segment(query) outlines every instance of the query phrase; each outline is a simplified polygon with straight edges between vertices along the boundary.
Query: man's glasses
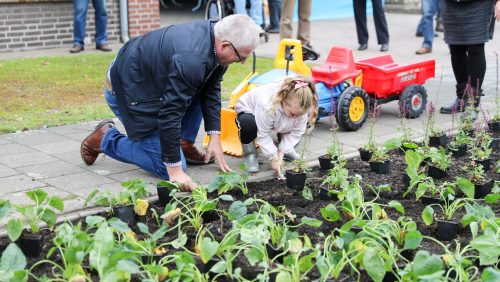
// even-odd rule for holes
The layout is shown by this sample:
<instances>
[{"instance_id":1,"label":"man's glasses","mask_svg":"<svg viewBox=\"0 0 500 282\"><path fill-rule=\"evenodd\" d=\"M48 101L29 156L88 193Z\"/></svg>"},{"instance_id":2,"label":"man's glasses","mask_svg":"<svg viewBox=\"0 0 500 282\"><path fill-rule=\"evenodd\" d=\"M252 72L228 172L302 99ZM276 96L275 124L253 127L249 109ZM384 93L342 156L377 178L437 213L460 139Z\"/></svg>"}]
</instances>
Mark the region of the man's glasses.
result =
<instances>
[{"instance_id":1,"label":"man's glasses","mask_svg":"<svg viewBox=\"0 0 500 282\"><path fill-rule=\"evenodd\" d=\"M243 62L247 60L247 57L244 57L240 56L239 52L237 50L231 42L227 41L226 42L230 44L238 58L237 63Z\"/></svg>"}]
</instances>

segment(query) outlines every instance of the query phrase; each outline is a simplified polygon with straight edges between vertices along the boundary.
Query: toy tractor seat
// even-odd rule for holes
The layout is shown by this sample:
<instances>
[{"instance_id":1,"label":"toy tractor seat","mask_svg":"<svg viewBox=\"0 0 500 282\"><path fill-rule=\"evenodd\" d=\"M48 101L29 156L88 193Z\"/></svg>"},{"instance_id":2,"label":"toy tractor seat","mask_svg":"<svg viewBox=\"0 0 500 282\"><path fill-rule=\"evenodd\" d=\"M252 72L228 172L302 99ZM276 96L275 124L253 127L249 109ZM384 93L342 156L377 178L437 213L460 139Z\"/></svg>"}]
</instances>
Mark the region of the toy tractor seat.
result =
<instances>
[{"instance_id":1,"label":"toy tractor seat","mask_svg":"<svg viewBox=\"0 0 500 282\"><path fill-rule=\"evenodd\" d=\"M351 49L343 47L337 47L332 47L324 65L312 67L312 77L315 82L321 82L330 88L333 87L339 83L349 79L353 79L357 77L361 74L361 70L357 70L355 64L352 51Z\"/></svg>"}]
</instances>

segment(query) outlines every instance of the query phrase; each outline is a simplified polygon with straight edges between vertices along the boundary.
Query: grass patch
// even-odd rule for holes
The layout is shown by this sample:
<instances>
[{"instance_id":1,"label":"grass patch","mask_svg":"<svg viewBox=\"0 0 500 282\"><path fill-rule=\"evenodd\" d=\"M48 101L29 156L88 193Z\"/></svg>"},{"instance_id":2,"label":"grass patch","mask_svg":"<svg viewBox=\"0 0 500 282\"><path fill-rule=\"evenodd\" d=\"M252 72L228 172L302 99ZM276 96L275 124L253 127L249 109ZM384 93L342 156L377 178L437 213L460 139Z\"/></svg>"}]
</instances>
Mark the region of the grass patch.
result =
<instances>
[{"instance_id":1,"label":"grass patch","mask_svg":"<svg viewBox=\"0 0 500 282\"><path fill-rule=\"evenodd\" d=\"M14 132L20 130L48 127L102 119L114 116L106 104L103 95L103 83L108 66L117 53L105 53L103 54L86 54L70 56L49 57L0 61L0 124L0 133ZM244 65L238 64L231 65L225 75L222 85L222 100L228 100L231 92L252 69L252 60ZM257 71L263 73L273 68L273 59L265 58L257 58Z\"/></svg>"}]
</instances>

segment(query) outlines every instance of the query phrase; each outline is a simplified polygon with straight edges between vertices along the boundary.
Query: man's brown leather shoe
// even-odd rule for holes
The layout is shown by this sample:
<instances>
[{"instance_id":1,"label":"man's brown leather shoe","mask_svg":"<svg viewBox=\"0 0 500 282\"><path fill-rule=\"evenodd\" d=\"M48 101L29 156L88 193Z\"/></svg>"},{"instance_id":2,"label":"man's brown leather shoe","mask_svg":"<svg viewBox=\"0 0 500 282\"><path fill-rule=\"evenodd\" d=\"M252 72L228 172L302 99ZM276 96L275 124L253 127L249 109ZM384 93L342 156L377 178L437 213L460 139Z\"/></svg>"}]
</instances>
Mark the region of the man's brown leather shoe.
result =
<instances>
[{"instance_id":1,"label":"man's brown leather shoe","mask_svg":"<svg viewBox=\"0 0 500 282\"><path fill-rule=\"evenodd\" d=\"M98 156L101 151L101 141L104 135L108 130L114 126L114 123L112 119L107 119L102 121L95 127L94 131L87 136L82 142L80 151L82 159L86 165L92 165L96 160Z\"/></svg>"},{"instance_id":2,"label":"man's brown leather shoe","mask_svg":"<svg viewBox=\"0 0 500 282\"><path fill-rule=\"evenodd\" d=\"M84 46L78 45L79 44L75 44L71 47L73 48L70 48L69 52L72 53L78 53L82 51L84 51Z\"/></svg>"},{"instance_id":3,"label":"man's brown leather shoe","mask_svg":"<svg viewBox=\"0 0 500 282\"><path fill-rule=\"evenodd\" d=\"M432 52L432 48L422 47L416 51L415 54L419 54L418 55L430 53Z\"/></svg>"},{"instance_id":4,"label":"man's brown leather shoe","mask_svg":"<svg viewBox=\"0 0 500 282\"><path fill-rule=\"evenodd\" d=\"M96 49L99 50L106 52L108 52L112 51L112 48L107 44L102 44L100 45L96 45Z\"/></svg>"},{"instance_id":5,"label":"man's brown leather shoe","mask_svg":"<svg viewBox=\"0 0 500 282\"><path fill-rule=\"evenodd\" d=\"M182 149L187 163L193 165L201 165L205 164L204 159L205 161L205 153L199 151L197 147L192 143L188 141L182 139L181 138L180 143ZM212 163L216 160L212 157L208 163Z\"/></svg>"}]
</instances>

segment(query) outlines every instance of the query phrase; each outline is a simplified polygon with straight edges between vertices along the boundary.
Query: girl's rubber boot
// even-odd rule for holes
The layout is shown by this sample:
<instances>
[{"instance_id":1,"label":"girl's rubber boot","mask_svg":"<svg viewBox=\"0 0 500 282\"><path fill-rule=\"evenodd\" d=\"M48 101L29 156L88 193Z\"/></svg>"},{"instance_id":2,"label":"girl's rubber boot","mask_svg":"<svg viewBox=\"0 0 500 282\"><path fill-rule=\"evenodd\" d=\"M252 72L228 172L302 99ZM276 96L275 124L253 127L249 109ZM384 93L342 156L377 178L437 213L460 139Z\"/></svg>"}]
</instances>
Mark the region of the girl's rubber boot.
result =
<instances>
[{"instance_id":1,"label":"girl's rubber boot","mask_svg":"<svg viewBox=\"0 0 500 282\"><path fill-rule=\"evenodd\" d=\"M246 171L251 173L255 173L259 171L259 167L257 150L255 145L253 142L248 144L243 144L242 142L243 158L244 162L246 166Z\"/></svg>"}]
</instances>

